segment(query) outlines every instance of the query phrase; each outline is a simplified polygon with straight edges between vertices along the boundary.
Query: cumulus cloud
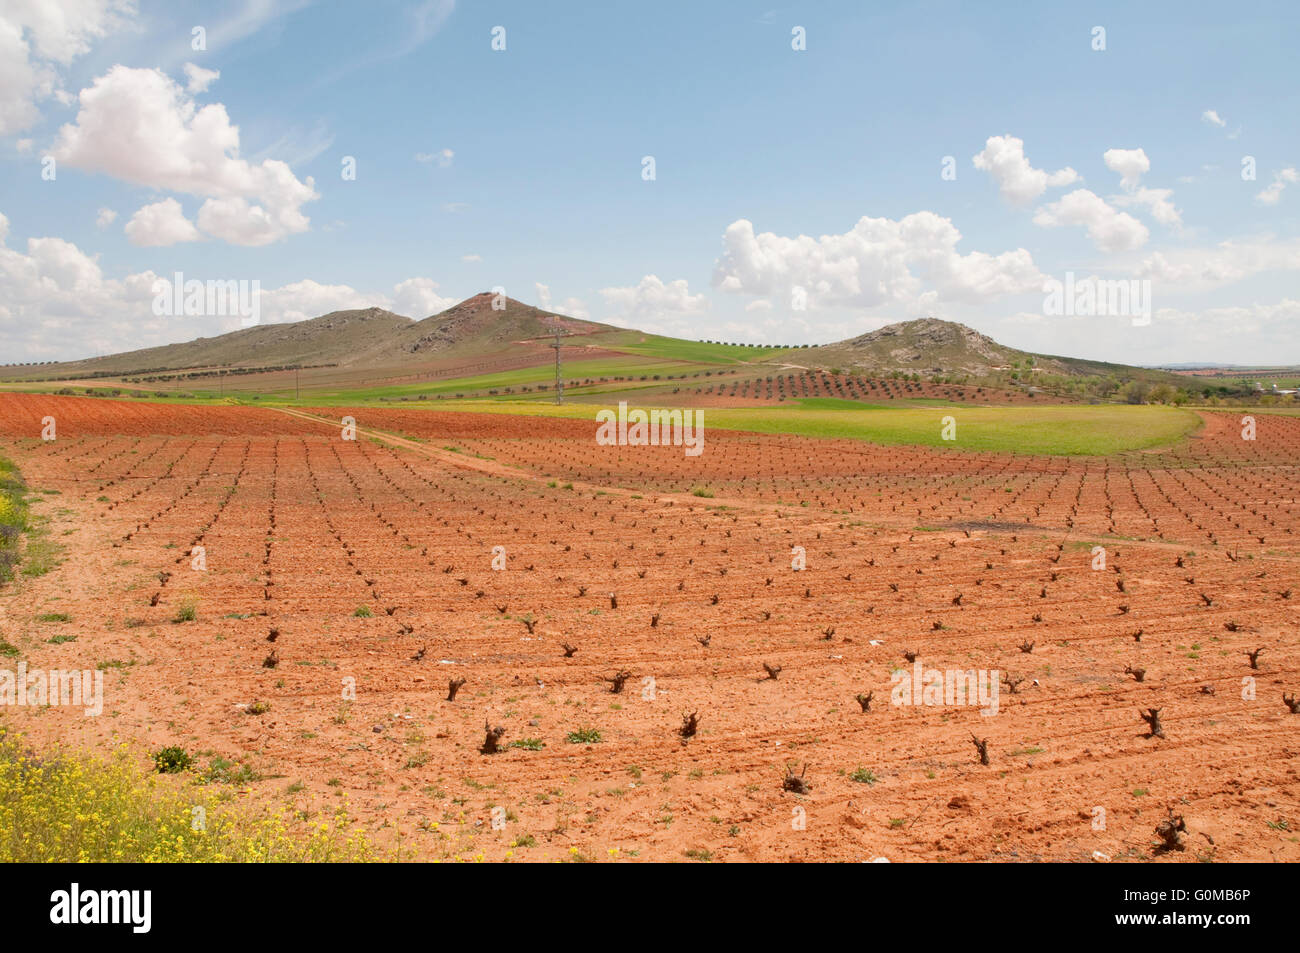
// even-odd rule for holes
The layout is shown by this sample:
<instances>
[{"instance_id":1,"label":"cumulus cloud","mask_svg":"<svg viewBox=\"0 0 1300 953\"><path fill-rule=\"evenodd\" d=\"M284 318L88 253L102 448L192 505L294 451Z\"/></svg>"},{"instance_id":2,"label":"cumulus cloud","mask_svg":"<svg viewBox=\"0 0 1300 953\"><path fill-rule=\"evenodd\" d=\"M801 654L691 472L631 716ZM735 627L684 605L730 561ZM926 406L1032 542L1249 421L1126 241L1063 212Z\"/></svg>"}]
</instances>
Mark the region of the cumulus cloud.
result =
<instances>
[{"instance_id":1,"label":"cumulus cloud","mask_svg":"<svg viewBox=\"0 0 1300 953\"><path fill-rule=\"evenodd\" d=\"M549 312L583 320L589 319L589 313L584 301L575 297L570 297L558 304L553 303L549 286L539 282L535 284L538 301L538 307Z\"/></svg>"},{"instance_id":2,"label":"cumulus cloud","mask_svg":"<svg viewBox=\"0 0 1300 953\"><path fill-rule=\"evenodd\" d=\"M1200 292L1234 283L1258 274L1275 271L1300 271L1300 238L1282 241L1265 238L1251 241L1229 240L1209 248L1171 250L1164 253L1158 252L1142 261L1137 271L1138 277L1154 279L1185 291Z\"/></svg>"},{"instance_id":3,"label":"cumulus cloud","mask_svg":"<svg viewBox=\"0 0 1300 953\"><path fill-rule=\"evenodd\" d=\"M344 284L324 284L311 279L305 279L261 292L261 323L288 323L314 318L334 311L359 310L376 307L417 320L440 312L457 303L457 299L442 296L438 292L439 284L426 277L415 277L396 283L391 294L363 292Z\"/></svg>"},{"instance_id":4,"label":"cumulus cloud","mask_svg":"<svg viewBox=\"0 0 1300 953\"><path fill-rule=\"evenodd\" d=\"M752 223L742 219L729 225L723 236L724 251L715 266L713 284L722 290L770 298L783 303L805 296L809 308L844 306L869 307L894 303L915 311L930 309L940 301L984 302L999 296L1040 290L1044 278L1027 250L1017 249L994 256L976 251L962 256L956 249L962 235L948 219L926 210L897 220L863 217L847 233L816 238L802 235L793 238L767 233L755 234Z\"/></svg>"},{"instance_id":5,"label":"cumulus cloud","mask_svg":"<svg viewBox=\"0 0 1300 953\"><path fill-rule=\"evenodd\" d=\"M94 41L101 39L120 27L136 12L134 0L12 0L0 6L0 135L10 135L32 126L39 117L39 103L46 99L66 100L66 93L62 88L59 70L90 50Z\"/></svg>"},{"instance_id":6,"label":"cumulus cloud","mask_svg":"<svg viewBox=\"0 0 1300 953\"><path fill-rule=\"evenodd\" d=\"M1145 208L1157 222L1175 229L1183 227L1183 214L1174 203L1174 189L1149 189L1141 185L1141 178L1151 171L1151 161L1144 150L1107 150L1102 157L1108 169L1119 173L1119 184L1125 192L1121 195L1110 195L1110 202L1120 208Z\"/></svg>"},{"instance_id":7,"label":"cumulus cloud","mask_svg":"<svg viewBox=\"0 0 1300 953\"><path fill-rule=\"evenodd\" d=\"M1156 360L1211 360L1219 362L1262 363L1278 361L1288 362L1300 359L1300 350L1293 330L1300 325L1300 301L1287 298L1277 302L1213 308L1195 311L1166 308L1156 309L1153 322L1177 333L1166 336L1165 354Z\"/></svg>"},{"instance_id":8,"label":"cumulus cloud","mask_svg":"<svg viewBox=\"0 0 1300 953\"><path fill-rule=\"evenodd\" d=\"M1079 189L1065 195L1057 202L1050 203L1038 209L1033 218L1035 224L1046 227L1084 226L1089 238L1100 251L1113 252L1134 250L1145 244L1150 234L1146 226L1126 213L1116 211L1105 200L1087 189Z\"/></svg>"},{"instance_id":9,"label":"cumulus cloud","mask_svg":"<svg viewBox=\"0 0 1300 953\"><path fill-rule=\"evenodd\" d=\"M319 197L310 178L300 182L285 162L270 159L254 164L239 157L239 133L221 103L199 107L179 85L159 70L130 68L116 65L79 94L80 108L75 122L62 127L53 155L63 164L91 172L102 172L126 182L206 198L196 217L199 230L233 244L262 246L309 229L310 223L300 206Z\"/></svg>"},{"instance_id":10,"label":"cumulus cloud","mask_svg":"<svg viewBox=\"0 0 1300 953\"><path fill-rule=\"evenodd\" d=\"M13 22L4 14L0 14L0 135L9 135L27 128L34 124L39 115L37 101L51 94L55 78L54 70L34 64L29 56L29 48L20 25Z\"/></svg>"},{"instance_id":11,"label":"cumulus cloud","mask_svg":"<svg viewBox=\"0 0 1300 953\"><path fill-rule=\"evenodd\" d=\"M67 350L71 344L92 354L121 349L122 343L151 324L156 324L151 309L155 276L151 271L118 280L106 279L96 261L69 242L54 237L28 238L25 252L7 248L8 219L0 213L0 333L0 350L12 360L43 360L74 356Z\"/></svg>"},{"instance_id":12,"label":"cumulus cloud","mask_svg":"<svg viewBox=\"0 0 1300 953\"><path fill-rule=\"evenodd\" d=\"M457 303L456 299L443 296L438 291L439 285L428 278L412 278L395 285L395 299L391 311L418 319L442 312Z\"/></svg>"},{"instance_id":13,"label":"cumulus cloud","mask_svg":"<svg viewBox=\"0 0 1300 953\"><path fill-rule=\"evenodd\" d=\"M1051 173L1032 167L1025 156L1023 139L1008 135L988 137L984 150L972 158L975 168L986 171L993 177L1005 199L1015 205L1025 205L1044 193L1048 187L1066 186L1079 180L1078 172L1069 167Z\"/></svg>"},{"instance_id":14,"label":"cumulus cloud","mask_svg":"<svg viewBox=\"0 0 1300 953\"><path fill-rule=\"evenodd\" d=\"M552 306L550 310L554 313L581 320L590 320L590 314L584 301L576 297L568 297L558 304Z\"/></svg>"},{"instance_id":15,"label":"cumulus cloud","mask_svg":"<svg viewBox=\"0 0 1300 953\"><path fill-rule=\"evenodd\" d=\"M201 236L197 228L185 216L179 202L171 197L159 202L144 206L136 212L123 230L132 244L143 247L159 247L200 240Z\"/></svg>"},{"instance_id":16,"label":"cumulus cloud","mask_svg":"<svg viewBox=\"0 0 1300 953\"><path fill-rule=\"evenodd\" d=\"M1295 184L1300 181L1300 175L1295 167L1289 167L1276 172L1272 183L1256 195L1256 201L1264 205L1273 205L1277 204L1283 192L1288 185Z\"/></svg>"},{"instance_id":17,"label":"cumulus cloud","mask_svg":"<svg viewBox=\"0 0 1300 953\"><path fill-rule=\"evenodd\" d=\"M1222 119L1216 111L1212 109L1207 109L1201 114L1202 121L1221 128L1226 126L1226 121Z\"/></svg>"},{"instance_id":18,"label":"cumulus cloud","mask_svg":"<svg viewBox=\"0 0 1300 953\"><path fill-rule=\"evenodd\" d=\"M1181 212L1172 201L1173 189L1161 189L1139 188L1130 193L1111 197L1112 203L1120 207L1146 207L1157 222L1172 228L1180 228L1182 224Z\"/></svg>"},{"instance_id":19,"label":"cumulus cloud","mask_svg":"<svg viewBox=\"0 0 1300 953\"><path fill-rule=\"evenodd\" d=\"M262 289L260 299L260 319L262 323L290 323L317 317L334 311L347 310L360 310L372 307L382 307L392 310L389 306L391 302L384 296L366 295L346 285L326 285L307 278L272 289Z\"/></svg>"},{"instance_id":20,"label":"cumulus cloud","mask_svg":"<svg viewBox=\"0 0 1300 953\"><path fill-rule=\"evenodd\" d=\"M220 71L202 68L192 63L185 63L184 70L187 80L186 91L192 94L205 92L213 82L220 77Z\"/></svg>"},{"instance_id":21,"label":"cumulus cloud","mask_svg":"<svg viewBox=\"0 0 1300 953\"><path fill-rule=\"evenodd\" d=\"M1113 205L1123 208L1146 208L1155 220L1163 225L1174 228L1182 228L1181 213L1172 201L1173 191L1169 189L1156 189L1139 186L1141 177L1150 170L1151 162L1142 148L1132 150L1110 149L1103 156L1106 167L1121 175L1121 187L1125 190L1124 194L1108 197Z\"/></svg>"},{"instance_id":22,"label":"cumulus cloud","mask_svg":"<svg viewBox=\"0 0 1300 953\"><path fill-rule=\"evenodd\" d=\"M645 275L636 285L599 289L606 305L614 313L611 323L654 329L679 328L684 325L684 317L706 313L710 302L704 294L691 295L685 278L665 283L657 275Z\"/></svg>"},{"instance_id":23,"label":"cumulus cloud","mask_svg":"<svg viewBox=\"0 0 1300 953\"><path fill-rule=\"evenodd\" d=\"M116 220L118 213L114 210L106 207L102 207L97 211L96 224L101 229L106 228Z\"/></svg>"},{"instance_id":24,"label":"cumulus cloud","mask_svg":"<svg viewBox=\"0 0 1300 953\"><path fill-rule=\"evenodd\" d=\"M1158 307L1153 311L1151 327L1134 327L1129 316L1044 316L1041 311L1017 313L979 328L1003 343L1029 351L1072 355L1087 358L1149 364L1197 361L1250 364L1289 363L1300 360L1300 345L1293 332L1300 320L1300 301L1286 297L1280 301L1201 309ZM1163 298L1159 287L1152 287L1156 302Z\"/></svg>"},{"instance_id":25,"label":"cumulus cloud","mask_svg":"<svg viewBox=\"0 0 1300 953\"><path fill-rule=\"evenodd\" d=\"M13 361L66 360L165 344L238 330L242 325L238 316L158 316L153 313L156 281L173 277L146 271L117 278L105 275L97 261L72 243L56 237L28 238L25 251L8 247L9 220L0 213L0 354ZM346 285L327 285L308 279L261 290L260 317L263 323L298 321L337 310L378 307L415 317L446 308L454 299L436 297L438 285L427 278L414 278L395 284L391 294L363 292ZM187 273L185 279L254 280L257 274Z\"/></svg>"},{"instance_id":26,"label":"cumulus cloud","mask_svg":"<svg viewBox=\"0 0 1300 953\"><path fill-rule=\"evenodd\" d=\"M1104 162L1108 169L1121 174L1121 187L1131 190L1136 188L1142 175L1149 171L1151 166L1150 161L1143 149L1125 149L1111 148L1103 154Z\"/></svg>"}]
</instances>

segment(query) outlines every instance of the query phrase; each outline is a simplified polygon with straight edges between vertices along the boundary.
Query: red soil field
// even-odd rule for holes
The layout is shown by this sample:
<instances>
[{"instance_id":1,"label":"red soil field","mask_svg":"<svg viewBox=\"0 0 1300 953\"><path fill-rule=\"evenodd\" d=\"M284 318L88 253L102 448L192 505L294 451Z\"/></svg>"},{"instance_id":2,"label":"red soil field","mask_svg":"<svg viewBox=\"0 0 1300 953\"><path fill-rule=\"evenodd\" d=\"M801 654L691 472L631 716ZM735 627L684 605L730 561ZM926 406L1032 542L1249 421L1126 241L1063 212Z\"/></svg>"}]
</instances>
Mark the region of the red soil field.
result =
<instances>
[{"instance_id":1,"label":"red soil field","mask_svg":"<svg viewBox=\"0 0 1300 953\"><path fill-rule=\"evenodd\" d=\"M1298 692L1300 420L1260 414L1257 441L1241 441L1234 415L1208 414L1199 438L1163 451L1104 458L1043 458L711 431L704 456L686 459L679 448L596 447L589 421L358 409L359 440L343 441L334 409L325 423L262 408L207 408L0 395L0 448L44 499L34 505L67 553L60 568L0 595L0 626L31 667L105 667L107 700L100 719L58 707L7 715L34 739L214 752L255 771L249 797L348 803L377 833L422 857L500 860L1046 860L1298 860L1297 726L1281 696ZM907 651L927 670L999 671L1002 687L995 716L972 704L891 704L891 671L912 672ZM1186 818L1186 850L1158 853L1154 829L1170 807ZM506 728L500 753L480 754L485 723ZM1159 708L1164 737L1150 737L1139 712ZM789 765L812 786L803 794L782 789ZM59 439L38 440L42 415L57 416ZM191 569L191 547L204 546L207 571ZM989 765L980 764L971 735L988 740ZM678 733L688 713L700 719L692 738ZM172 622L187 603L196 606L195 621ZM793 548L804 548L807 568L792 569ZM466 679L454 701L446 701L450 679ZM37 622L43 613L67 613L67 623ZM504 829L494 829L492 807L506 808ZM491 568L496 546L504 547L505 570ZM716 497L690 496L704 482ZM608 680L630 673L621 693Z\"/></svg>"},{"instance_id":2,"label":"red soil field","mask_svg":"<svg viewBox=\"0 0 1300 953\"><path fill-rule=\"evenodd\" d=\"M47 415L55 418L57 437L120 435L124 436L206 434L261 436L271 434L319 432L319 428L309 426L272 410L232 406L209 407L65 396L0 392L0 436L38 438L42 430L42 421Z\"/></svg>"}]
</instances>

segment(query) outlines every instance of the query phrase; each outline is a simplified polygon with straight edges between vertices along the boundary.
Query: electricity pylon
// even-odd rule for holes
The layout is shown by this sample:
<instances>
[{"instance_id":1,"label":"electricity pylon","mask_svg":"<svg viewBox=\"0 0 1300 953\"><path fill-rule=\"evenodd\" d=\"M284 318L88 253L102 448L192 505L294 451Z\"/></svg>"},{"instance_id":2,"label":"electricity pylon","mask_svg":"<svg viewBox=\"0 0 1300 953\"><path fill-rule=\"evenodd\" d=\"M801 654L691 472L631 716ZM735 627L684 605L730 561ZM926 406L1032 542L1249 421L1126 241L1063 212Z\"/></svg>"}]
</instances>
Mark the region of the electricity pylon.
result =
<instances>
[{"instance_id":1,"label":"electricity pylon","mask_svg":"<svg viewBox=\"0 0 1300 953\"><path fill-rule=\"evenodd\" d=\"M562 346L561 339L563 332L557 329L555 332L555 341L550 346L555 349L555 402L558 406L563 403L562 355Z\"/></svg>"}]
</instances>

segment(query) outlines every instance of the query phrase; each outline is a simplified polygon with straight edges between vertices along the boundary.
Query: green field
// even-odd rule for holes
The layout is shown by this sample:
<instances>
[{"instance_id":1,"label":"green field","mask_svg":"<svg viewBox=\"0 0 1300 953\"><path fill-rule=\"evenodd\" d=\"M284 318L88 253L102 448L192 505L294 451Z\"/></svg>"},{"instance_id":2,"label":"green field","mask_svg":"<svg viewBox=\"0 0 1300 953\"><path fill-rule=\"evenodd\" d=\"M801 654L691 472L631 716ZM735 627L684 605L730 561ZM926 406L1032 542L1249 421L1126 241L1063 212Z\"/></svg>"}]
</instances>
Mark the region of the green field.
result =
<instances>
[{"instance_id":1,"label":"green field","mask_svg":"<svg viewBox=\"0 0 1300 953\"><path fill-rule=\"evenodd\" d=\"M1103 455L1175 444L1200 425L1200 418L1190 410L1158 405L1097 404L980 406L925 397L878 403L824 397L795 399L779 406L705 409L706 428L862 440L885 445L920 445L964 450L1073 455ZM554 383L550 367L541 366L453 379L431 379L368 387L306 385L296 401L287 374L263 390L247 379L228 381L224 403L303 406L395 406L443 410L553 416L593 420L596 410L627 399L630 406L675 408L672 389L747 378L771 370L771 365L742 363L773 358L773 350L682 341L627 332L619 347L646 353L566 362L563 369L570 404L554 406L552 390L536 390L536 385ZM211 387L187 389L195 398L178 401L202 403L217 397ZM956 424L955 440L943 440L943 418L952 415ZM20 384L11 389L51 391L68 386ZM159 398L147 383L140 386L150 401L175 402L178 398ZM103 397L108 386L132 387L99 383L94 389ZM1260 412L1289 412L1269 407ZM575 387L575 382L588 380L593 383Z\"/></svg>"},{"instance_id":2,"label":"green field","mask_svg":"<svg viewBox=\"0 0 1300 953\"><path fill-rule=\"evenodd\" d=\"M790 354L788 349L702 342L634 332L597 337L597 343L610 348L660 360L670 360L710 364L722 364L771 360L774 356Z\"/></svg>"},{"instance_id":3,"label":"green field","mask_svg":"<svg viewBox=\"0 0 1300 953\"><path fill-rule=\"evenodd\" d=\"M1174 444L1199 427L1201 422L1197 414L1183 409L1136 405L1047 405L1031 407L973 407L962 405L897 408L876 408L851 401L814 400L811 407L710 408L703 410L706 430L713 429L862 440L884 445L919 445L967 450L1070 455L1102 455ZM436 409L549 416L592 420L595 427L593 406L491 401L442 401ZM942 439L943 418L950 414L956 421L956 440Z\"/></svg>"}]
</instances>

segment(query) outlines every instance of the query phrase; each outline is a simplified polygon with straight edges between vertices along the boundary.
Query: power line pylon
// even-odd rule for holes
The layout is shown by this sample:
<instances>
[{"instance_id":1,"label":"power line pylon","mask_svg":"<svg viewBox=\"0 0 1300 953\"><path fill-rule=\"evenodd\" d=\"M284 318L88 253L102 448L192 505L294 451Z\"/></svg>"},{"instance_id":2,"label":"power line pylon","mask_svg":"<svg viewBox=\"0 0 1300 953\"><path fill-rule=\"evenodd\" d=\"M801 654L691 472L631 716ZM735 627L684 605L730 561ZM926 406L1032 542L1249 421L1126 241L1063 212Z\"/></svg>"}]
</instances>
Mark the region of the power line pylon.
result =
<instances>
[{"instance_id":1,"label":"power line pylon","mask_svg":"<svg viewBox=\"0 0 1300 953\"><path fill-rule=\"evenodd\" d=\"M555 402L558 406L563 403L562 355L562 347L561 338L563 334L558 328L555 332L555 341L550 346L555 349Z\"/></svg>"}]
</instances>

